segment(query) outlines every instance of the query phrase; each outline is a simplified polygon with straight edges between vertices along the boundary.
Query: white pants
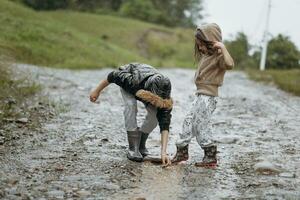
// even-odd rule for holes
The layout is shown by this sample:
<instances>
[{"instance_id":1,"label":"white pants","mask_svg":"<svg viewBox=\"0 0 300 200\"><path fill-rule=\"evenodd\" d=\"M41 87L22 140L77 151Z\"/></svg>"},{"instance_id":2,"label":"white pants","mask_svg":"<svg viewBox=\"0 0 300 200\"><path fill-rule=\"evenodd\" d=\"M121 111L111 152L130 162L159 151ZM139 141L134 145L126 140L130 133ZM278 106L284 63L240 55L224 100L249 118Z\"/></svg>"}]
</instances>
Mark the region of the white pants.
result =
<instances>
[{"instance_id":1,"label":"white pants","mask_svg":"<svg viewBox=\"0 0 300 200\"><path fill-rule=\"evenodd\" d=\"M190 143L191 139L195 136L198 143L201 147L208 145L212 143L212 130L211 117L213 113L216 108L217 101L217 97L209 96L200 94L196 96L189 111L184 120L182 130L180 134L180 139L175 143L181 147L185 146Z\"/></svg>"},{"instance_id":2,"label":"white pants","mask_svg":"<svg viewBox=\"0 0 300 200\"><path fill-rule=\"evenodd\" d=\"M125 127L127 131L134 131L138 128L137 121L137 111L138 113L137 105L137 101L133 95L127 92L123 89L121 87L121 91L124 103L124 111ZM150 104L146 105L147 114L143 123L141 127L140 128L141 131L145 133L151 133L153 130L157 125L158 124L156 116L157 110L155 107Z\"/></svg>"}]
</instances>

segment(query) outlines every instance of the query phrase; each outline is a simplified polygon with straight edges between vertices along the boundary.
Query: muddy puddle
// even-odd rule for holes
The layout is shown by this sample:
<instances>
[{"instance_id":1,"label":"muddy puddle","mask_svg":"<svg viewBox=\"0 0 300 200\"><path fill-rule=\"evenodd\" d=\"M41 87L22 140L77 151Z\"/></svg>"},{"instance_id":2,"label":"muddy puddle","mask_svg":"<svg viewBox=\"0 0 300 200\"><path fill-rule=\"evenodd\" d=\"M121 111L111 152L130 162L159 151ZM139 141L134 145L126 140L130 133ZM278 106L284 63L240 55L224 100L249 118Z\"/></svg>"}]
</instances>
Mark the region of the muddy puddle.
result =
<instances>
[{"instance_id":1,"label":"muddy puddle","mask_svg":"<svg viewBox=\"0 0 300 200\"><path fill-rule=\"evenodd\" d=\"M225 79L225 83L220 92L219 102L213 118L214 126L214 138L218 145L219 166L215 169L196 168L192 164L202 159L203 153L194 139L190 147L190 158L187 163L163 169L158 165L147 163L134 163L126 159L126 152L127 144L122 113L123 109L122 100L118 87L110 86L102 95L99 102L95 104L90 103L88 98L89 92L99 81L107 75L110 69L94 71L79 71L59 70L23 65L19 65L20 70L29 71L35 79L44 86L46 95L52 99L62 107L64 111L59 116L44 123L41 129L34 132L31 137L23 138L11 144L0 145L0 198L7 199L158 199L300 199L300 98L292 96L273 87L259 84L251 81L242 72L234 72L228 73ZM193 98L194 87L192 79L194 70L172 69L163 69L163 73L170 77L173 85L173 96L175 103L173 114L169 147L169 154L175 154L175 142L181 129L181 123ZM149 137L148 146L152 153L159 153L160 147L160 136L157 128ZM142 121L145 114L142 104L139 104L139 110L138 121Z\"/></svg>"}]
</instances>

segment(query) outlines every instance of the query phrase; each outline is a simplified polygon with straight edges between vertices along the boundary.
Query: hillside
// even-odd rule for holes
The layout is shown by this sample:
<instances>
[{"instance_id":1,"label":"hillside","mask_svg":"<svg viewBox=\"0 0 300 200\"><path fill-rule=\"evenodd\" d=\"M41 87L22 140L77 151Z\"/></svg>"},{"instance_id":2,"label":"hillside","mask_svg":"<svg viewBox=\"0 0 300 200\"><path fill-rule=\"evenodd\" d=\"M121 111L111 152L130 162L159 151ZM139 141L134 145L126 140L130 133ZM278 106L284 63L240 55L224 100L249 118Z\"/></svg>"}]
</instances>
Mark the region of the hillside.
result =
<instances>
[{"instance_id":1,"label":"hillside","mask_svg":"<svg viewBox=\"0 0 300 200\"><path fill-rule=\"evenodd\" d=\"M114 67L124 63L133 62L146 62L159 67L189 67L193 66L193 30L179 29L180 28L172 29L136 20L105 15L100 15L68 11L38 12L19 4L5 0L0 2L0 48L3 48L16 58L17 62L27 63L47 66L79 69L86 68Z\"/></svg>"}]
</instances>

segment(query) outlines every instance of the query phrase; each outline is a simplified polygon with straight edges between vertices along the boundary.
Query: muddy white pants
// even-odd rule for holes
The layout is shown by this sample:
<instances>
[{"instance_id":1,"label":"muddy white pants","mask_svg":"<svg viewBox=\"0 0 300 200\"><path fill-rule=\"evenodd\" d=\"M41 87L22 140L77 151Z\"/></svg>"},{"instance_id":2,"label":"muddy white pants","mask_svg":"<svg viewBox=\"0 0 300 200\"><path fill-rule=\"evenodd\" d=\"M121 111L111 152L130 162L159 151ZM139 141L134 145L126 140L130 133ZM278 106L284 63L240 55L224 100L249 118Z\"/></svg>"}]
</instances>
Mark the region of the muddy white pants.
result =
<instances>
[{"instance_id":1,"label":"muddy white pants","mask_svg":"<svg viewBox=\"0 0 300 200\"><path fill-rule=\"evenodd\" d=\"M137 101L133 95L127 92L123 89L121 87L121 93L123 98L124 104L124 111L125 127L127 131L134 131L138 128L137 121L137 111L138 113L137 105ZM156 116L157 110L155 107L150 104L146 106L147 114L143 123L141 127L140 128L141 131L145 133L151 133L153 130L157 125L158 124Z\"/></svg>"},{"instance_id":2,"label":"muddy white pants","mask_svg":"<svg viewBox=\"0 0 300 200\"><path fill-rule=\"evenodd\" d=\"M179 146L183 147L190 143L191 139L195 136L198 143L201 147L208 145L212 143L212 128L211 117L213 113L216 108L217 101L217 97L215 97L199 94L195 98L189 111L184 120L182 130L180 134L180 139L175 143Z\"/></svg>"}]
</instances>

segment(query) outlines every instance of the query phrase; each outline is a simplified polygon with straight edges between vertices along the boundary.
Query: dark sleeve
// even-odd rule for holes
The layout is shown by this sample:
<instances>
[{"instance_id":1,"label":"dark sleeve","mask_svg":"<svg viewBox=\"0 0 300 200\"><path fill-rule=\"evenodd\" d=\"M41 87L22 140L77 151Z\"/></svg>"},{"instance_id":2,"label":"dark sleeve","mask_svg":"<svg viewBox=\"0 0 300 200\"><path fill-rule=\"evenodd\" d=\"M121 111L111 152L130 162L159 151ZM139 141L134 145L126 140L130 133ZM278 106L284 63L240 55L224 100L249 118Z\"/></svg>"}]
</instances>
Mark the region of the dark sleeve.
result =
<instances>
[{"instance_id":1,"label":"dark sleeve","mask_svg":"<svg viewBox=\"0 0 300 200\"><path fill-rule=\"evenodd\" d=\"M158 108L157 111L157 115L156 115L159 125L160 129L160 133L161 132L165 130L169 131L170 124L171 120L171 115L172 117L171 112L173 110L161 109Z\"/></svg>"},{"instance_id":2,"label":"dark sleeve","mask_svg":"<svg viewBox=\"0 0 300 200\"><path fill-rule=\"evenodd\" d=\"M114 70L108 74L107 79L109 83L114 83L122 88L126 91L134 95L137 90L138 85L136 84L135 83L133 74L130 71L126 70Z\"/></svg>"},{"instance_id":3,"label":"dark sleeve","mask_svg":"<svg viewBox=\"0 0 300 200\"><path fill-rule=\"evenodd\" d=\"M107 77L108 82L111 83L115 83L116 79L118 76L120 71L117 70L113 70L115 71L110 72Z\"/></svg>"}]
</instances>

